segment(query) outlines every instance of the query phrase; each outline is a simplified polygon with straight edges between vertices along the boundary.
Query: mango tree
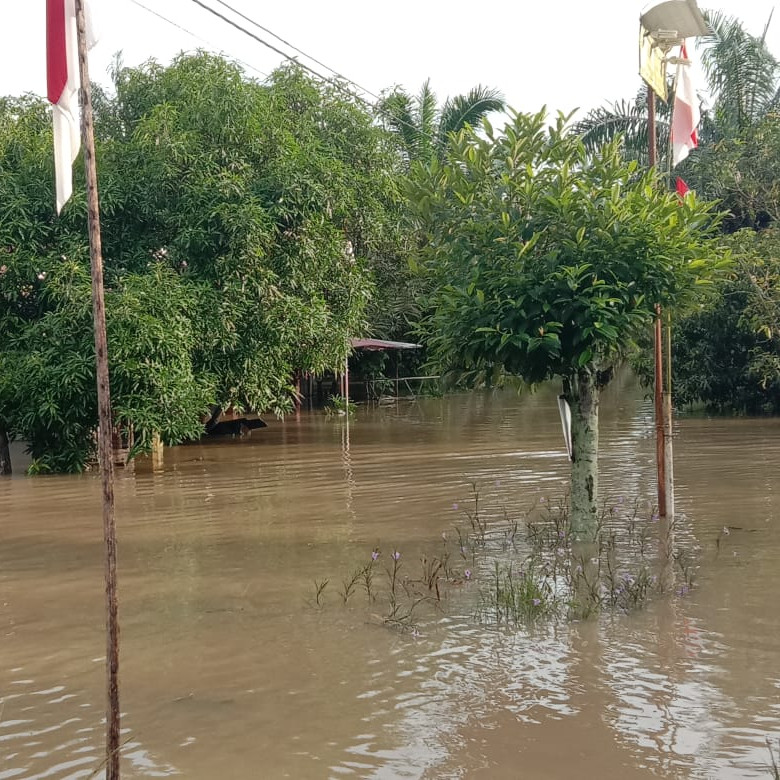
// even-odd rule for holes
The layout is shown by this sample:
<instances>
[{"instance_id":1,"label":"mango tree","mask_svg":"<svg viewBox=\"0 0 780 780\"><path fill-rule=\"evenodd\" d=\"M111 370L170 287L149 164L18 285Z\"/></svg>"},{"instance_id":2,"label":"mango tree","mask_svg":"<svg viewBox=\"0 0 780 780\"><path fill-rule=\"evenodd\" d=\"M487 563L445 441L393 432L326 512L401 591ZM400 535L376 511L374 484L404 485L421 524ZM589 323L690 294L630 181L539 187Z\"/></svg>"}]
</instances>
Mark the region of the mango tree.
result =
<instances>
[{"instance_id":1,"label":"mango tree","mask_svg":"<svg viewBox=\"0 0 780 780\"><path fill-rule=\"evenodd\" d=\"M427 232L427 242L419 257L420 268L435 281L430 314L423 324L434 359L442 368L474 381L488 381L506 372L533 384L559 376L572 411L573 460L571 474L572 530L580 539L592 538L597 526L598 454L598 414L600 394L639 333L651 326L655 304L674 307L693 294L726 260L716 244L717 218L712 207L689 196L683 202L656 185L655 172L641 172L635 162L625 162L617 140L590 154L576 135L567 132L567 118L560 114L550 128L543 112L533 115L516 113L499 134L486 121L479 133L468 128L451 142L447 163L415 166L407 192Z\"/></svg>"},{"instance_id":2,"label":"mango tree","mask_svg":"<svg viewBox=\"0 0 780 780\"><path fill-rule=\"evenodd\" d=\"M263 84L246 78L239 67L219 57L203 53L180 56L168 67L150 62L139 68L116 68L113 96L94 90L114 425L133 431L138 449L147 448L156 433L168 445L201 433L203 416L214 406L282 413L292 406L295 372L316 372L343 367L349 337L362 332L378 266L404 247L399 225L401 199L396 182L401 163L395 144L364 106L335 86L317 83L293 66L277 70ZM5 433L28 442L36 470L78 471L91 459L96 423L83 174L76 164L74 195L58 218L54 215L50 108L34 98L0 99L0 461Z\"/></svg>"}]
</instances>

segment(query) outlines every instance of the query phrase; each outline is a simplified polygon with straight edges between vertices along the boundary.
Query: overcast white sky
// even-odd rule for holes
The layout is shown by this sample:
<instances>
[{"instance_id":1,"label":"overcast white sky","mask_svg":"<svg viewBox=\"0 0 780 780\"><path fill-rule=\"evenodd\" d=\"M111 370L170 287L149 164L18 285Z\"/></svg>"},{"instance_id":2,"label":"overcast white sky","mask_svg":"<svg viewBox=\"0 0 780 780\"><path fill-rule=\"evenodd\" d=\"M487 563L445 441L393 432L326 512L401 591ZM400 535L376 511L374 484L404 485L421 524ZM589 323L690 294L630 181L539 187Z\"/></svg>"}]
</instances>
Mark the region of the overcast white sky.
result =
<instances>
[{"instance_id":1,"label":"overcast white sky","mask_svg":"<svg viewBox=\"0 0 780 780\"><path fill-rule=\"evenodd\" d=\"M272 3L249 0L226 0L230 4L286 40L375 93L398 83L415 92L428 76L439 97L466 91L477 83L501 88L511 106L520 110L588 108L620 98L631 98L638 88L637 61L638 16L645 7L656 3L632 0L521 0L465 3L458 0L278 0ZM107 82L106 69L115 51L122 50L125 64L136 65L151 57L167 63L176 52L202 47L239 59L261 72L269 72L281 61L279 56L197 6L192 0L93 0L101 40L90 59L92 80ZM0 30L0 94L19 94L26 91L45 94L45 0L3 0L3 26ZM701 7L717 9L741 18L753 34L760 33L777 0L699 0ZM780 57L780 10L767 38L771 50ZM197 39L139 7L139 2L191 32ZM266 33L236 19L259 36L285 48ZM231 14L217 0L203 0L227 15Z\"/></svg>"}]
</instances>

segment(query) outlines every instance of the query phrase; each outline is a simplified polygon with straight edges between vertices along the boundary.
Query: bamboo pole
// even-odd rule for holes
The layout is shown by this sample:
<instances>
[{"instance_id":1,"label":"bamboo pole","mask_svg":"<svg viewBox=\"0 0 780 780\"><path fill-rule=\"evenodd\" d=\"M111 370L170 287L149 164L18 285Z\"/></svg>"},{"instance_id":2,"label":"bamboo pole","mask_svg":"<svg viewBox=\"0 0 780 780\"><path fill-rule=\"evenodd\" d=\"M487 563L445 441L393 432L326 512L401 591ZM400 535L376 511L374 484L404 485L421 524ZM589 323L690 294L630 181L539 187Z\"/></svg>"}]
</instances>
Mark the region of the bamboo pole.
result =
<instances>
[{"instance_id":1,"label":"bamboo pole","mask_svg":"<svg viewBox=\"0 0 780 780\"><path fill-rule=\"evenodd\" d=\"M118 780L120 775L119 762L119 742L120 718L118 681L119 653L118 607L116 573L117 549L114 506L111 411L103 278L103 267L91 92L88 67L85 15L83 0L75 0L79 66L82 97L82 134L87 188L88 220L90 249L99 424L98 433L98 456L102 486L102 508L105 554L106 656L106 776L107 780Z\"/></svg>"}]
</instances>

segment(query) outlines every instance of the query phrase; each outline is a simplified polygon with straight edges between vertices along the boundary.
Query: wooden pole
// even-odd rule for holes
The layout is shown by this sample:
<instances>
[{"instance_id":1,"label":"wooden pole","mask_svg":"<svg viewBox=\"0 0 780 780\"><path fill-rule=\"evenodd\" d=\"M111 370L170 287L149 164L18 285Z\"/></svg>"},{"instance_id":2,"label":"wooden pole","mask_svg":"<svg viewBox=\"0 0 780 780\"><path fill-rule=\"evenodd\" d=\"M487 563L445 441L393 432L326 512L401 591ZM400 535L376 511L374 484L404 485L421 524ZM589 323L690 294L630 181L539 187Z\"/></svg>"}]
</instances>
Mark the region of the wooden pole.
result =
<instances>
[{"instance_id":1,"label":"wooden pole","mask_svg":"<svg viewBox=\"0 0 780 780\"><path fill-rule=\"evenodd\" d=\"M666 517L671 520L674 516L675 508L673 464L673 439L672 422L673 418L672 399L672 346L671 317L667 311L666 342L666 384L663 395L664 405L665 451L665 485Z\"/></svg>"},{"instance_id":2,"label":"wooden pole","mask_svg":"<svg viewBox=\"0 0 780 780\"><path fill-rule=\"evenodd\" d=\"M113 483L112 429L103 276L103 268L91 93L88 66L85 16L83 0L75 0L82 108L82 137L87 189L88 221L90 248L99 423L98 434L98 455L102 486L102 508L105 554L106 656L107 693L106 728L106 780L118 780L120 775L119 762L119 746L120 717L118 684L119 650L118 606L116 575L117 551Z\"/></svg>"},{"instance_id":3,"label":"wooden pole","mask_svg":"<svg viewBox=\"0 0 780 780\"><path fill-rule=\"evenodd\" d=\"M654 385L654 397L656 436L657 482L658 508L660 516L665 517L667 505L666 495L665 440L663 396L663 355L661 309L658 303L655 308L654 349L655 364ZM657 161L655 95L651 87L647 86L648 134L648 160L650 168L656 167Z\"/></svg>"},{"instance_id":4,"label":"wooden pole","mask_svg":"<svg viewBox=\"0 0 780 780\"><path fill-rule=\"evenodd\" d=\"M9 445L9 439L6 430L0 427L0 475L12 475L12 466Z\"/></svg>"},{"instance_id":5,"label":"wooden pole","mask_svg":"<svg viewBox=\"0 0 780 780\"><path fill-rule=\"evenodd\" d=\"M348 418L349 416L349 347L345 358L344 383L344 390L345 408Z\"/></svg>"}]
</instances>

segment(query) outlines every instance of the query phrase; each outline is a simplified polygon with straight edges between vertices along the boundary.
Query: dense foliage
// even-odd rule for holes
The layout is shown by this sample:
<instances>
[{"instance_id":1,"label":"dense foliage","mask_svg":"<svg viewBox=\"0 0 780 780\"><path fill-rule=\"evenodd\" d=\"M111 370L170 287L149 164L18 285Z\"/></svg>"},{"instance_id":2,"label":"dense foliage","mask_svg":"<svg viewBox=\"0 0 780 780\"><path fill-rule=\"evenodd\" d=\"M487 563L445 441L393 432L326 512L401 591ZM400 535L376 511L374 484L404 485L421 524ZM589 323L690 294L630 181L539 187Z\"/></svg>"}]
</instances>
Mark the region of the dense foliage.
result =
<instances>
[{"instance_id":1,"label":"dense foliage","mask_svg":"<svg viewBox=\"0 0 780 780\"><path fill-rule=\"evenodd\" d=\"M733 272L725 283L718 286L715 296L706 305L676 323L673 332L675 398L679 404L705 404L709 410L751 413L780 413L780 235L774 230L757 234L746 229L730 237L735 259Z\"/></svg>"},{"instance_id":2,"label":"dense foliage","mask_svg":"<svg viewBox=\"0 0 780 780\"><path fill-rule=\"evenodd\" d=\"M334 85L320 86L293 68L279 69L264 85L246 79L235 65L208 54L179 57L169 68L150 63L141 68L116 70L116 95L97 94L96 111L114 425L132 429L142 449L156 432L171 443L197 434L209 405L282 411L290 406L293 374L342 366L349 337L362 331L375 269L397 262L401 238L396 170L400 161L391 139L359 104ZM53 207L51 135L47 106L31 98L0 103L0 341L0 426L29 441L39 469L81 469L91 455L96 421L84 196L77 172L76 194L57 220Z\"/></svg>"}]
</instances>

